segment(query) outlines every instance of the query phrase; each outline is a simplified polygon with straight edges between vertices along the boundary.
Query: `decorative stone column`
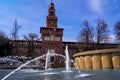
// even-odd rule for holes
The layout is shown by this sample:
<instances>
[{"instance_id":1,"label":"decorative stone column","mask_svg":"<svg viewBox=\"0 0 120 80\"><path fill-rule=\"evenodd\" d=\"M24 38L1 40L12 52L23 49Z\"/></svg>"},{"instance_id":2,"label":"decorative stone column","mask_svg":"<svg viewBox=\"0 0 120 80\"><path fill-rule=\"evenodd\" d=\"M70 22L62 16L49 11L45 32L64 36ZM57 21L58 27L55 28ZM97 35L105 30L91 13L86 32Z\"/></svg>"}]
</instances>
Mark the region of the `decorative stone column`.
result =
<instances>
[{"instance_id":1,"label":"decorative stone column","mask_svg":"<svg viewBox=\"0 0 120 80\"><path fill-rule=\"evenodd\" d=\"M80 69L80 57L76 57L75 60L75 67L78 69Z\"/></svg>"},{"instance_id":2,"label":"decorative stone column","mask_svg":"<svg viewBox=\"0 0 120 80\"><path fill-rule=\"evenodd\" d=\"M120 54L113 54L112 58L113 66L114 69L119 69L120 67Z\"/></svg>"},{"instance_id":3,"label":"decorative stone column","mask_svg":"<svg viewBox=\"0 0 120 80\"><path fill-rule=\"evenodd\" d=\"M101 55L100 54L98 55L93 55L92 58L93 69L101 69L102 68Z\"/></svg>"},{"instance_id":4,"label":"decorative stone column","mask_svg":"<svg viewBox=\"0 0 120 80\"><path fill-rule=\"evenodd\" d=\"M102 68L105 69L112 69L112 58L110 54L103 54L102 57Z\"/></svg>"},{"instance_id":5,"label":"decorative stone column","mask_svg":"<svg viewBox=\"0 0 120 80\"><path fill-rule=\"evenodd\" d=\"M92 60L91 56L87 55L89 56L85 56L85 69L92 69Z\"/></svg>"},{"instance_id":6,"label":"decorative stone column","mask_svg":"<svg viewBox=\"0 0 120 80\"><path fill-rule=\"evenodd\" d=\"M84 57L82 55L80 58L80 69L85 69L85 64Z\"/></svg>"}]
</instances>

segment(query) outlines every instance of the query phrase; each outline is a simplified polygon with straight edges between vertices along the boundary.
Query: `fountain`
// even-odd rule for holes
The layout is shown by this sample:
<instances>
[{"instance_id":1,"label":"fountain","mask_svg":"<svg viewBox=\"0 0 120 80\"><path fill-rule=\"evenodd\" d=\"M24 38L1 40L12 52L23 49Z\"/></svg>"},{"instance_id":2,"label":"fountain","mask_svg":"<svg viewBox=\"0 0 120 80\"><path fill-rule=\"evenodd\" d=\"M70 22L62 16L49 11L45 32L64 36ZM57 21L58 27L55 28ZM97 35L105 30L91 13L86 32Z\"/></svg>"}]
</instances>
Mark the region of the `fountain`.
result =
<instances>
[{"instance_id":1,"label":"fountain","mask_svg":"<svg viewBox=\"0 0 120 80\"><path fill-rule=\"evenodd\" d=\"M28 64L32 62L33 61L35 61L42 58L46 56L45 66L45 70L46 72L48 68L49 69L51 66L50 59L52 55L53 56L57 55L57 56L59 55L51 53L53 54L51 55L51 54L49 50L48 51L46 54L47 55L43 55L39 57L37 57L29 61L24 64L23 64L19 67L11 72L3 78L1 79L4 80L6 79L17 71L24 67ZM66 48L66 50L68 56L68 52ZM60 56L64 57L61 55L60 55ZM68 59L69 60L68 58L67 63L68 63ZM68 66L67 69L69 68ZM65 57L67 58L69 57Z\"/></svg>"},{"instance_id":2,"label":"fountain","mask_svg":"<svg viewBox=\"0 0 120 80\"><path fill-rule=\"evenodd\" d=\"M8 71L10 70L2 70L1 68L0 73L0 79L3 80L29 80L29 79L32 80L97 80L95 79L99 80L104 80L102 79L106 80L106 79L110 80L108 79L112 80L110 79L115 80L120 80L120 74L118 70L114 71L116 70L104 70L106 71L96 70L93 71L89 70L85 71L83 70L81 71L74 68L70 68L70 61L68 49L68 46L66 46L65 53L66 56L60 55L62 54L50 53L49 49L48 52L46 54L39 57L37 57L27 62L11 72L10 71L12 70ZM38 60L43 59L46 58L45 60L45 64L44 68L45 68L44 70L40 70L34 71L34 69L32 69L32 71L28 69L20 70L21 69L27 65L28 64L34 61L40 61ZM49 70L49 69L51 66L51 59L49 59L53 56L60 56L65 58L65 64L66 62L65 68L56 68ZM9 71L10 73L8 75L2 74L3 73L7 72L5 73L7 74L8 72ZM15 72L17 73L13 76L10 75L13 75L15 73ZM3 77L4 75L5 77L3 79ZM38 64L37 67L39 64L38 62ZM26 70L28 71L25 71ZM12 77L9 77L10 76Z\"/></svg>"},{"instance_id":3,"label":"fountain","mask_svg":"<svg viewBox=\"0 0 120 80\"><path fill-rule=\"evenodd\" d=\"M51 55L51 54L49 50L48 51L46 54L47 55L43 55L39 57L37 57L29 61L24 64L21 65L21 66L14 70L3 78L2 80L5 80L6 79L17 71L24 67L28 64L33 61L35 61L42 58L46 56L45 67L45 71L50 68L51 65L50 60L51 56L52 56L56 55L59 56L56 54L51 53L53 54ZM69 72L70 71L69 62L70 62L68 50L68 46L66 46L65 55L66 53L66 71ZM60 54L60 56L61 56L61 55Z\"/></svg>"}]
</instances>

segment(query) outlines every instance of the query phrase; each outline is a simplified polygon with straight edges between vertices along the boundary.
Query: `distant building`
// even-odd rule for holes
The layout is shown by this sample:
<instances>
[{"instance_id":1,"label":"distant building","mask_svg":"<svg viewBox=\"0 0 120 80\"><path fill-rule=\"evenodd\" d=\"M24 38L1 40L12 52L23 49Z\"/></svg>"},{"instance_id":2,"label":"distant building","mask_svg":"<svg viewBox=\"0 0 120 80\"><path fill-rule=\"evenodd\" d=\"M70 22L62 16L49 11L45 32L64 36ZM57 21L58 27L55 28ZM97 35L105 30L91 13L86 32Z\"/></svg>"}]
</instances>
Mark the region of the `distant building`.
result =
<instances>
[{"instance_id":1,"label":"distant building","mask_svg":"<svg viewBox=\"0 0 120 80\"><path fill-rule=\"evenodd\" d=\"M55 13L54 3L51 2L49 6L47 18L46 16L46 27L41 27L40 29L41 37L41 41L34 41L20 40L16 40L10 41L11 46L13 54L14 55L25 55L34 57L39 56L43 54L47 53L47 52L49 48L50 52L57 53L57 54L61 54L65 55L65 46L68 45L70 56L72 59L72 55L77 52L82 51L81 48L82 48L86 45L84 43L74 42L63 42L62 40L63 34L63 30L65 29L61 28L58 28L57 22L58 20L58 18ZM87 47L91 49L95 49L98 48L96 49L100 48L98 49L113 48L118 47L118 45L116 44L103 44L105 43L99 44L100 45L93 43L89 43L91 44L87 44ZM33 48L33 52L29 53L29 49L32 47Z\"/></svg>"}]
</instances>

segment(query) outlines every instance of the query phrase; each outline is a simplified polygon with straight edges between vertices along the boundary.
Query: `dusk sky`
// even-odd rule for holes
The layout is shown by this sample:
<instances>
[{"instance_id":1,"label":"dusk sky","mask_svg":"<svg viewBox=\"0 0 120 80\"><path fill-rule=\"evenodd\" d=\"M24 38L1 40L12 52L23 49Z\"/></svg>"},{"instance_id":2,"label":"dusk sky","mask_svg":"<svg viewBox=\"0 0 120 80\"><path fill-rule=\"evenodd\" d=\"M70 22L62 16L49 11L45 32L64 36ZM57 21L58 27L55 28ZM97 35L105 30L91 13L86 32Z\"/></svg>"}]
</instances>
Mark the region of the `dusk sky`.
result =
<instances>
[{"instance_id":1,"label":"dusk sky","mask_svg":"<svg viewBox=\"0 0 120 80\"><path fill-rule=\"evenodd\" d=\"M93 26L94 28L95 24L95 20L99 18L105 20L105 21L108 25L109 30L111 31L110 35L114 38L113 36L113 32L112 30L114 26L117 21L120 21L120 0L53 0L54 4L55 4L56 14L58 17L58 27L63 28L64 28L63 42L64 41L76 41L76 39L80 30L81 30L81 24L84 20L88 20L92 27ZM22 27L19 31L19 35L20 39L22 39L22 35L30 32L35 33L39 35L40 29L40 27L45 27L46 25L46 18L49 5L51 1L49 0L0 0L0 29L3 30L9 37L12 30L14 22L14 19L17 19L18 23L18 25L21 25Z\"/></svg>"}]
</instances>

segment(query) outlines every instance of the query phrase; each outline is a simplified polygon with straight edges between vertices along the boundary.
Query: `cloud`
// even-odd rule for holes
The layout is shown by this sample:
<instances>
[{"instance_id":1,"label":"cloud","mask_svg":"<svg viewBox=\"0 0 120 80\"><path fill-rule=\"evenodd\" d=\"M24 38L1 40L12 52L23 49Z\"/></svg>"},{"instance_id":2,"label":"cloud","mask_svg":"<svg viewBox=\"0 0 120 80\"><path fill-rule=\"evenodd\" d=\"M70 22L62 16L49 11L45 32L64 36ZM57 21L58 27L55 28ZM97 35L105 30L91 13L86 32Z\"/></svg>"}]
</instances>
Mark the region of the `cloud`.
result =
<instances>
[{"instance_id":1,"label":"cloud","mask_svg":"<svg viewBox=\"0 0 120 80\"><path fill-rule=\"evenodd\" d=\"M110 42L114 43L116 39L115 35L109 35L110 39L111 40L108 42L112 43Z\"/></svg>"},{"instance_id":2,"label":"cloud","mask_svg":"<svg viewBox=\"0 0 120 80\"><path fill-rule=\"evenodd\" d=\"M76 40L75 39L71 37L67 37L63 36L63 41L70 42L75 42Z\"/></svg>"},{"instance_id":3,"label":"cloud","mask_svg":"<svg viewBox=\"0 0 120 80\"><path fill-rule=\"evenodd\" d=\"M104 41L104 40L100 42L102 43L106 43L104 42L109 43L115 43L116 38L114 34L109 34L111 35L108 35L110 39L108 41ZM97 40L94 36L94 41L97 42Z\"/></svg>"},{"instance_id":4,"label":"cloud","mask_svg":"<svg viewBox=\"0 0 120 80\"><path fill-rule=\"evenodd\" d=\"M102 14L103 12L102 4L102 0L89 0L89 5L90 3L91 10L97 13Z\"/></svg>"}]
</instances>

